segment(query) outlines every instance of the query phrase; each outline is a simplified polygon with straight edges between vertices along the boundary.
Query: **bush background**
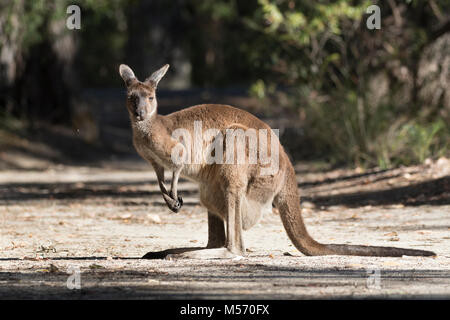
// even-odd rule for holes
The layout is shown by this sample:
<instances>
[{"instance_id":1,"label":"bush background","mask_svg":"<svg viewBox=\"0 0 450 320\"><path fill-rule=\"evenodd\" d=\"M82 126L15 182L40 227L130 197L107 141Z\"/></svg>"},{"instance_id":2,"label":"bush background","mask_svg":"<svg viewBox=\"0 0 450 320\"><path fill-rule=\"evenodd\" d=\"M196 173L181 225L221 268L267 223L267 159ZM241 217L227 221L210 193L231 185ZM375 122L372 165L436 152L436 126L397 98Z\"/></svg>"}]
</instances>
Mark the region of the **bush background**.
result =
<instances>
[{"instance_id":1,"label":"bush background","mask_svg":"<svg viewBox=\"0 0 450 320\"><path fill-rule=\"evenodd\" d=\"M5 0L0 5L0 125L3 131L28 131L39 124L71 126L75 132L89 123L94 128L100 124L90 114L93 107L85 101L83 93L89 89L124 88L117 72L119 63L128 63L142 79L164 63L171 63L171 71L160 87L170 93L196 89L213 89L224 94L241 90L257 101L258 108L251 110L264 118L290 118L292 128L300 130L301 135L282 137L294 159L322 159L338 165L391 167L422 162L426 159L449 155L450 127L450 2L445 0L334 1L272 0L226 1L176 0L172 1L120 0L113 1L99 0L68 1L64 0ZM81 7L81 30L66 29L67 5L76 4ZM368 30L366 8L375 3L381 8L381 30ZM86 141L92 144L101 144L102 135L88 133Z\"/></svg>"}]
</instances>

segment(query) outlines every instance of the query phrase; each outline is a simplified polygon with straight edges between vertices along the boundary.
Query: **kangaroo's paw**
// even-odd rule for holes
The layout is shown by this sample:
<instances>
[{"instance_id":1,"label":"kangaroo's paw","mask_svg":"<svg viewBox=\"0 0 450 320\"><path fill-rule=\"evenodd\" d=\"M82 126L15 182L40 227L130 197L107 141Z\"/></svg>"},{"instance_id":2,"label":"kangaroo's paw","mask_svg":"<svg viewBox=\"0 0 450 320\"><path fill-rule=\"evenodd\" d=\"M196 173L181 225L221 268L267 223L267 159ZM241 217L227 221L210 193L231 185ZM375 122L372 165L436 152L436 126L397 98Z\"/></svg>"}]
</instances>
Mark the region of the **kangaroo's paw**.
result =
<instances>
[{"instance_id":1,"label":"kangaroo's paw","mask_svg":"<svg viewBox=\"0 0 450 320\"><path fill-rule=\"evenodd\" d=\"M178 196L176 200L171 190L169 193L170 198L165 200L168 205L169 209L176 213L180 210L183 205L183 200L181 196Z\"/></svg>"},{"instance_id":2,"label":"kangaroo's paw","mask_svg":"<svg viewBox=\"0 0 450 320\"><path fill-rule=\"evenodd\" d=\"M190 259L232 259L240 256L239 254L235 254L231 252L226 248L215 248L213 249L203 249L175 254L169 254L164 258L167 260Z\"/></svg>"},{"instance_id":3,"label":"kangaroo's paw","mask_svg":"<svg viewBox=\"0 0 450 320\"><path fill-rule=\"evenodd\" d=\"M178 199L176 200L167 195L163 195L164 197L164 199L167 205L170 210L176 213L181 209L183 202L181 198L182 197L178 197ZM181 199L181 201L179 200Z\"/></svg>"},{"instance_id":4,"label":"kangaroo's paw","mask_svg":"<svg viewBox=\"0 0 450 320\"><path fill-rule=\"evenodd\" d=\"M178 213L182 206L182 203L179 202L179 200L172 200L174 201L169 204L168 205L169 209L175 213Z\"/></svg>"}]
</instances>

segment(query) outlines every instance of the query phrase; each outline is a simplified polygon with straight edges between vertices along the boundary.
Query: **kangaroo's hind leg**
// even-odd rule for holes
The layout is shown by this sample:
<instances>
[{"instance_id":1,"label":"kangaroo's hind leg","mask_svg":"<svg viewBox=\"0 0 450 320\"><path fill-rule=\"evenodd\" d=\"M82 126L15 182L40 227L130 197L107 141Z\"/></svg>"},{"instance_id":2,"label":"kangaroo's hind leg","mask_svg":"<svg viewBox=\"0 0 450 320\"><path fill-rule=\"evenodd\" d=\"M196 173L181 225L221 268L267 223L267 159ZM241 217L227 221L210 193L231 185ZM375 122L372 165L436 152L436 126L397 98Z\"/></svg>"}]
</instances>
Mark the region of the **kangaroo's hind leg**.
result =
<instances>
[{"instance_id":1,"label":"kangaroo's hind leg","mask_svg":"<svg viewBox=\"0 0 450 320\"><path fill-rule=\"evenodd\" d=\"M224 221L218 216L208 211L208 241L207 248L221 248L225 246L226 242L226 237L225 232Z\"/></svg>"},{"instance_id":2,"label":"kangaroo's hind leg","mask_svg":"<svg viewBox=\"0 0 450 320\"><path fill-rule=\"evenodd\" d=\"M223 259L232 258L245 255L245 248L242 236L241 209L241 201L242 195L235 192L231 192L226 194L225 206L227 210L226 217L226 236L225 247L221 248L209 248L190 251L182 253L170 254L165 257L168 259Z\"/></svg>"}]
</instances>

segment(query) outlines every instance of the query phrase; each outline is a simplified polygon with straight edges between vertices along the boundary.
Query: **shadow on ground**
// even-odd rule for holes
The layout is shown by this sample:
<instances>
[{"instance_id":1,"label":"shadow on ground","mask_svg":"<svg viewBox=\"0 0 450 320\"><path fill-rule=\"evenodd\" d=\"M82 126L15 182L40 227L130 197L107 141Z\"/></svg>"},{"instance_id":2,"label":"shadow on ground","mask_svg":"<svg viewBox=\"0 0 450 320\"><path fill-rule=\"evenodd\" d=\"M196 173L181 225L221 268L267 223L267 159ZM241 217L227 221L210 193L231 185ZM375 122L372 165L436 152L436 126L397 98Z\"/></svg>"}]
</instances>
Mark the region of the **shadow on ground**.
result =
<instances>
[{"instance_id":1,"label":"shadow on ground","mask_svg":"<svg viewBox=\"0 0 450 320\"><path fill-rule=\"evenodd\" d=\"M0 184L0 200L11 201L66 199L91 199L107 197L122 198L140 198L160 195L159 190L149 191L133 188L150 184L156 185L156 181L150 180L143 182L117 182L105 181L85 182L81 187L76 183L12 183ZM349 207L357 207L371 205L403 204L407 206L430 205L443 205L450 204L450 178L449 176L401 187L394 187L387 189L368 191L358 191L353 193L308 197L302 197L302 201L309 201L319 206L328 206L343 205ZM199 191L180 188L182 196L197 196Z\"/></svg>"},{"instance_id":2,"label":"shadow on ground","mask_svg":"<svg viewBox=\"0 0 450 320\"><path fill-rule=\"evenodd\" d=\"M321 206L344 205L348 207L358 207L368 205L376 205L403 204L408 206L429 205L443 205L450 204L450 177L440 178L418 183L403 187L394 187L389 189L366 192L359 192L326 196L322 197L303 198Z\"/></svg>"},{"instance_id":3,"label":"shadow on ground","mask_svg":"<svg viewBox=\"0 0 450 320\"><path fill-rule=\"evenodd\" d=\"M181 273L173 266L166 267L166 272L127 270L90 270L81 272L81 290L69 290L66 285L69 274L59 271L51 273L33 272L28 273L0 272L0 282L7 281L11 284L7 287L0 287L0 298L45 299L90 299L134 299L138 298L171 299L264 299L268 297L275 299L307 298L308 294L303 292L303 296L294 295L295 289L326 290L345 290L346 294L333 294L334 299L354 297L349 290L368 286L368 274L365 269L357 270L316 269L284 267L256 264L228 266L226 271L219 265L212 263L205 263L185 270ZM423 286L450 283L450 273L442 270L383 270L380 280L380 286L384 288L395 288L407 282L416 282ZM376 290L369 287L367 293L371 293L371 298L377 298ZM422 298L422 296L408 293L401 298ZM284 289L275 296L269 292L276 287ZM438 294L426 295L426 299L444 298ZM380 295L380 299L388 296ZM26 286L20 285L22 281Z\"/></svg>"}]
</instances>

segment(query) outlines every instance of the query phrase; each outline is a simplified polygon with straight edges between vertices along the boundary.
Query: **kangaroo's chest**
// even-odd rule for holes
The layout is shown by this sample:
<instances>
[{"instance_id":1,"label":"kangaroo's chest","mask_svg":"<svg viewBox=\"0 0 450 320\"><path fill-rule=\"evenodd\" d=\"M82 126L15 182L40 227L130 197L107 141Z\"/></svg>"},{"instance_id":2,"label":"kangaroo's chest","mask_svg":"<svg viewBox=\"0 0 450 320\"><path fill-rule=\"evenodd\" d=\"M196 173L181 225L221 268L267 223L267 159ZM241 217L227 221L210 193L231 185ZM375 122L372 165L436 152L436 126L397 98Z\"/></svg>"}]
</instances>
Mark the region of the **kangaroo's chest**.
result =
<instances>
[{"instance_id":1,"label":"kangaroo's chest","mask_svg":"<svg viewBox=\"0 0 450 320\"><path fill-rule=\"evenodd\" d=\"M158 148L161 144L156 143L152 140L143 135L136 131L133 135L133 143L136 150L141 157L149 162L155 162L166 169L171 171L175 169L175 165L171 158L171 154L167 154L167 152L161 148ZM181 174L182 177L188 179L192 181L199 182L200 175L199 174L202 169L204 165L200 164L196 164L186 163L183 167Z\"/></svg>"},{"instance_id":2,"label":"kangaroo's chest","mask_svg":"<svg viewBox=\"0 0 450 320\"><path fill-rule=\"evenodd\" d=\"M136 150L141 157L149 162L153 161L157 162L160 166L166 167L167 163L163 158L158 150L155 150L154 146L151 140L147 138L142 134L138 132L134 132L133 137L133 144Z\"/></svg>"}]
</instances>

